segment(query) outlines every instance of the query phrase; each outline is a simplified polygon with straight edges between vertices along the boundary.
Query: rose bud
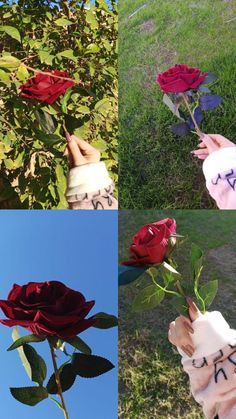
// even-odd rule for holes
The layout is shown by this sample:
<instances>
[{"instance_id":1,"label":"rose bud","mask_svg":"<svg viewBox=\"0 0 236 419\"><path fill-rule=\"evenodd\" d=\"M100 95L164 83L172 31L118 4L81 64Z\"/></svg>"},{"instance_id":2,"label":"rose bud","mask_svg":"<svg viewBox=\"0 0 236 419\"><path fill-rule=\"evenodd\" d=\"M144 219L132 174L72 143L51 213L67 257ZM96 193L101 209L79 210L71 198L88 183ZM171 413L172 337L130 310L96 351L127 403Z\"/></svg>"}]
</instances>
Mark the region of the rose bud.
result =
<instances>
[{"instance_id":1,"label":"rose bud","mask_svg":"<svg viewBox=\"0 0 236 419\"><path fill-rule=\"evenodd\" d=\"M166 258L170 250L170 246L169 241L171 235L176 233L176 220L168 218L160 221L143 226L133 238L133 242L130 248L131 255L130 260L122 263L125 265L135 266L142 265L150 265L160 263Z\"/></svg>"}]
</instances>

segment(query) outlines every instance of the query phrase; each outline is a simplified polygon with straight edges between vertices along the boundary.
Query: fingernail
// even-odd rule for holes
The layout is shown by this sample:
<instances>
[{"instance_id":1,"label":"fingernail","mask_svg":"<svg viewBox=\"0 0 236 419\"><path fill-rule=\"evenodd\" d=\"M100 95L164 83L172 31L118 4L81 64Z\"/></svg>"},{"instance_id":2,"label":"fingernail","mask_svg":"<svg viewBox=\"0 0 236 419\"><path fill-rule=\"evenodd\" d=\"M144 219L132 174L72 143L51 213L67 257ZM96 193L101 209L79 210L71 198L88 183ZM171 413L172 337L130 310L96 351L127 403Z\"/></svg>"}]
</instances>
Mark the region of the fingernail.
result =
<instances>
[{"instance_id":1,"label":"fingernail","mask_svg":"<svg viewBox=\"0 0 236 419\"><path fill-rule=\"evenodd\" d=\"M191 354L186 347L181 346L181 350L186 354L187 354L187 356L191 358L192 355Z\"/></svg>"},{"instance_id":2,"label":"fingernail","mask_svg":"<svg viewBox=\"0 0 236 419\"><path fill-rule=\"evenodd\" d=\"M186 348L188 351L191 357L193 355L194 351L193 346L192 348L189 344Z\"/></svg>"},{"instance_id":3,"label":"fingernail","mask_svg":"<svg viewBox=\"0 0 236 419\"><path fill-rule=\"evenodd\" d=\"M187 297L186 300L190 307L190 310L191 308L194 312L198 313L198 308L195 303L192 299L191 297Z\"/></svg>"},{"instance_id":4,"label":"fingernail","mask_svg":"<svg viewBox=\"0 0 236 419\"><path fill-rule=\"evenodd\" d=\"M71 137L67 131L65 133L67 141L70 142L71 141Z\"/></svg>"},{"instance_id":5,"label":"fingernail","mask_svg":"<svg viewBox=\"0 0 236 419\"><path fill-rule=\"evenodd\" d=\"M188 331L193 334L194 333L194 329L187 323L185 323L185 326Z\"/></svg>"}]
</instances>

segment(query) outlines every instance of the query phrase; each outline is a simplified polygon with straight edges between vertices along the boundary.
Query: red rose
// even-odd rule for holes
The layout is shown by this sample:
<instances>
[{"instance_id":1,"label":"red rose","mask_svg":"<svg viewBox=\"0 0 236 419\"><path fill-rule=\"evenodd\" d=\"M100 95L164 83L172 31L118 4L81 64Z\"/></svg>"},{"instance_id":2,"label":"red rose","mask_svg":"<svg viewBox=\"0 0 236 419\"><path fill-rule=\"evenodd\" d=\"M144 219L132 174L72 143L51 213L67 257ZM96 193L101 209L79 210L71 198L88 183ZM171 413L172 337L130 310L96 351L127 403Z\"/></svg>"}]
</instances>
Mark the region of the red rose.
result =
<instances>
[{"instance_id":1,"label":"red rose","mask_svg":"<svg viewBox=\"0 0 236 419\"><path fill-rule=\"evenodd\" d=\"M0 307L9 320L0 320L1 323L10 327L18 325L24 327L32 333L36 335L56 336L64 340L74 337L95 324L95 320L91 318L85 320L85 318L94 305L94 301L87 302L82 294L67 287L63 283L56 281L48 281L42 283L32 282L22 286L15 284L10 292L7 300L0 300Z\"/></svg>"},{"instance_id":2,"label":"red rose","mask_svg":"<svg viewBox=\"0 0 236 419\"><path fill-rule=\"evenodd\" d=\"M140 265L146 265L158 263L162 263L164 259L167 254L169 245L168 240L170 236L176 232L176 220L168 218L154 223L148 224L142 227L139 231L133 238L133 242L130 247L130 251L132 255L129 261L122 263L125 265L137 266Z\"/></svg>"},{"instance_id":3,"label":"red rose","mask_svg":"<svg viewBox=\"0 0 236 419\"><path fill-rule=\"evenodd\" d=\"M203 82L204 78L209 74L207 73L201 74L201 70L195 68L191 68L186 65L182 64L177 64L165 72L162 73L157 76L157 83L159 84L162 91L168 93L172 92L173 93L181 93L186 91L190 89L197 89L199 85Z\"/></svg>"},{"instance_id":4,"label":"red rose","mask_svg":"<svg viewBox=\"0 0 236 419\"><path fill-rule=\"evenodd\" d=\"M73 81L61 79L53 77L53 75L64 77L68 78L70 76L65 72L56 70L54 71L46 71L52 74L52 76L40 73L36 76L32 78L20 87L21 91L21 96L30 99L34 99L41 102L45 102L49 104L53 104L57 100L59 96L65 93L67 89L75 85Z\"/></svg>"}]
</instances>

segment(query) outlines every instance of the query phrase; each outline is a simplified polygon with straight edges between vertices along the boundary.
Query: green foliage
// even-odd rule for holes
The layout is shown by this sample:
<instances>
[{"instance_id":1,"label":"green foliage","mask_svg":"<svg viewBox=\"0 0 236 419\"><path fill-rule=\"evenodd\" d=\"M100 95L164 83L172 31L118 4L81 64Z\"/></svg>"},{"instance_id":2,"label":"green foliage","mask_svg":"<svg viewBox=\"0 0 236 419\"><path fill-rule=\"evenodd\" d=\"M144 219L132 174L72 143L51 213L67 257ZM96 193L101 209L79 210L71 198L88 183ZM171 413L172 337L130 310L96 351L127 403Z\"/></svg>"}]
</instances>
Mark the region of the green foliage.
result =
<instances>
[{"instance_id":1,"label":"green foliage","mask_svg":"<svg viewBox=\"0 0 236 419\"><path fill-rule=\"evenodd\" d=\"M191 247L190 264L192 277L190 281L186 281L176 269L176 264L173 259L167 261L164 261L160 264L154 264L150 267L145 269L153 284L141 289L134 299L132 306L133 311L137 312L141 312L144 310L151 310L163 302L165 298L169 299L172 306L176 309L178 313L183 315L188 316L188 305L186 297L192 297L197 300L197 304L202 312L205 313L207 307L211 305L216 296L218 289L218 281L214 280L202 285L199 284L201 274L203 266L202 267L203 252L194 242ZM141 276L144 270L138 274Z\"/></svg>"},{"instance_id":2,"label":"green foliage","mask_svg":"<svg viewBox=\"0 0 236 419\"><path fill-rule=\"evenodd\" d=\"M75 337L68 340L67 339L67 343L68 343L83 353L87 354L91 354L92 353L91 348L79 337L77 336Z\"/></svg>"},{"instance_id":3,"label":"green foliage","mask_svg":"<svg viewBox=\"0 0 236 419\"><path fill-rule=\"evenodd\" d=\"M38 354L34 348L28 344L24 344L23 349L24 353L29 363L31 370L31 380L34 382L38 383L39 385L43 385L43 381L45 380L47 372L47 368L45 362L42 357Z\"/></svg>"},{"instance_id":4,"label":"green foliage","mask_svg":"<svg viewBox=\"0 0 236 419\"><path fill-rule=\"evenodd\" d=\"M32 375L30 364L23 350L23 346L19 346L17 349L21 360L27 374L30 379L31 379ZM17 327L16 326L13 330L12 334L12 338L14 342L18 341L20 339L20 335Z\"/></svg>"},{"instance_id":5,"label":"green foliage","mask_svg":"<svg viewBox=\"0 0 236 419\"><path fill-rule=\"evenodd\" d=\"M32 335L27 335L20 338L15 341L7 350L10 351L16 349L21 346L30 342L41 342L45 340L45 338L37 336L38 335L30 334Z\"/></svg>"},{"instance_id":6,"label":"green foliage","mask_svg":"<svg viewBox=\"0 0 236 419\"><path fill-rule=\"evenodd\" d=\"M114 368L114 366L110 361L105 358L99 356L91 355L79 354L77 353L72 356L72 365L74 373L82 377L87 378L91 378L96 377L105 373L109 371Z\"/></svg>"},{"instance_id":7,"label":"green foliage","mask_svg":"<svg viewBox=\"0 0 236 419\"><path fill-rule=\"evenodd\" d=\"M30 406L34 406L40 402L48 397L48 393L46 388L42 387L24 387L20 388L10 388L11 393L14 398L22 403Z\"/></svg>"},{"instance_id":8,"label":"green foliage","mask_svg":"<svg viewBox=\"0 0 236 419\"><path fill-rule=\"evenodd\" d=\"M107 314L108 313L100 312L93 316L93 318L97 320L93 327L101 329L107 329L112 328L118 325L118 320L116 316Z\"/></svg>"},{"instance_id":9,"label":"green foliage","mask_svg":"<svg viewBox=\"0 0 236 419\"><path fill-rule=\"evenodd\" d=\"M69 363L62 365L59 370L59 374L60 378L61 386L63 392L66 391L71 388L74 383L76 378L76 374L74 373L72 365ZM58 388L55 377L55 372L50 378L48 383L47 386L48 393L53 394L58 394Z\"/></svg>"},{"instance_id":10,"label":"green foliage","mask_svg":"<svg viewBox=\"0 0 236 419\"><path fill-rule=\"evenodd\" d=\"M205 307L209 307L212 303L214 299L216 296L218 289L218 282L217 280L213 280L208 282L207 283L200 287L199 291L198 291L200 296L204 302L205 306Z\"/></svg>"},{"instance_id":11,"label":"green foliage","mask_svg":"<svg viewBox=\"0 0 236 419\"><path fill-rule=\"evenodd\" d=\"M88 9L84 7L85 2L69 1L57 1L58 7L50 7L50 2L34 2L30 0L11 5L5 0L0 12L0 85L0 163L1 167L0 190L0 205L5 208L5 202L14 199L13 207L39 209L68 208L64 196L66 185L66 173L69 167L63 154L65 145L64 125L70 133L88 141L102 152L102 156L115 182L117 181L117 80L117 54L116 47L117 27L116 4L114 0L109 8L104 0L98 1ZM44 71L56 69L68 72L70 77L76 81L76 85L70 89L52 105L24 99L20 97L20 86L34 75L30 68Z\"/></svg>"},{"instance_id":12,"label":"green foliage","mask_svg":"<svg viewBox=\"0 0 236 419\"><path fill-rule=\"evenodd\" d=\"M133 303L133 310L137 312L147 309L152 309L162 302L161 301L165 298L165 291L162 291L164 290L158 288L155 284L153 284L141 290L135 299Z\"/></svg>"}]
</instances>

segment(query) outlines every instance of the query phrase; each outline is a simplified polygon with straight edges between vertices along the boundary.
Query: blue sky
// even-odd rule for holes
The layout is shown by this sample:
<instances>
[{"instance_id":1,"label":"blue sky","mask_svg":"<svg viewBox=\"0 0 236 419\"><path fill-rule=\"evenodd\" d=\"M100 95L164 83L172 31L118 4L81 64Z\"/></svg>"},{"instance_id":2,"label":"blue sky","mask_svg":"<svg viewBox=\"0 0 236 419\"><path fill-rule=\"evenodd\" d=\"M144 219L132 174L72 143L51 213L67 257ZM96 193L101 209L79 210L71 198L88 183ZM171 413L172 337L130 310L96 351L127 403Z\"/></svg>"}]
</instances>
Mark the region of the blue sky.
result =
<instances>
[{"instance_id":1,"label":"blue sky","mask_svg":"<svg viewBox=\"0 0 236 419\"><path fill-rule=\"evenodd\" d=\"M88 300L95 299L96 305L91 313L102 311L117 315L117 211L0 211L1 246L0 283L0 298L5 300L13 283L24 284L30 281L58 280L63 282L68 286L82 292ZM79 378L71 389L64 393L71 419L117 419L117 328L106 330L91 328L80 335L92 348L94 354L106 357L111 360L116 367L111 371L101 376L90 380ZM11 335L12 329L0 324L0 353L1 375L0 381L1 409L1 418L14 419L18 417L26 419L40 419L44 418L63 419L63 414L52 401L46 400L34 407L30 407L17 402L10 394L9 387L17 387L33 385L26 374L16 351L6 352L7 347L12 343ZM35 348L44 358L50 367L48 377L53 372L49 355L49 350L46 343L33 344ZM59 352L59 361L64 362L65 355ZM24 329L20 329L21 334L25 334ZM5 318L1 311L0 318Z\"/></svg>"}]
</instances>

